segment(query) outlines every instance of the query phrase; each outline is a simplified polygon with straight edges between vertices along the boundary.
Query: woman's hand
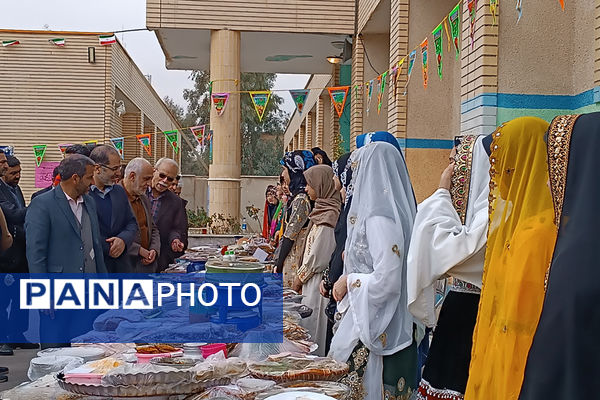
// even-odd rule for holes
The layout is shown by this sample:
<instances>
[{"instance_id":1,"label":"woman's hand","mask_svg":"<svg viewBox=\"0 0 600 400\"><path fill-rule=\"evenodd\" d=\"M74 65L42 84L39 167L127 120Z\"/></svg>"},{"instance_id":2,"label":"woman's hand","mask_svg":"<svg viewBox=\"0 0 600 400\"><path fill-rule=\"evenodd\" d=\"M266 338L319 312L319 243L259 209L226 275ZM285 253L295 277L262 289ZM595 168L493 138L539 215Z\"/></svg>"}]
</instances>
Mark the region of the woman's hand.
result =
<instances>
[{"instance_id":1,"label":"woman's hand","mask_svg":"<svg viewBox=\"0 0 600 400\"><path fill-rule=\"evenodd\" d=\"M333 295L334 299L338 302L342 300L345 296L347 292L347 277L346 275L342 275L336 282L334 285L333 290Z\"/></svg>"},{"instance_id":2,"label":"woman's hand","mask_svg":"<svg viewBox=\"0 0 600 400\"><path fill-rule=\"evenodd\" d=\"M320 288L320 293L323 297L328 298L329 298L329 292L326 288L325 286L325 282L323 279L320 284L319 290Z\"/></svg>"},{"instance_id":3,"label":"woman's hand","mask_svg":"<svg viewBox=\"0 0 600 400\"><path fill-rule=\"evenodd\" d=\"M292 286L292 289L295 291L299 294L303 293L302 292L302 288L303 284L301 280L296 276L294 279Z\"/></svg>"},{"instance_id":4,"label":"woman's hand","mask_svg":"<svg viewBox=\"0 0 600 400\"><path fill-rule=\"evenodd\" d=\"M454 169L454 162L452 162L446 168L443 172L440 179L439 188L444 188L442 189L450 190L451 185L451 181Z\"/></svg>"}]
</instances>

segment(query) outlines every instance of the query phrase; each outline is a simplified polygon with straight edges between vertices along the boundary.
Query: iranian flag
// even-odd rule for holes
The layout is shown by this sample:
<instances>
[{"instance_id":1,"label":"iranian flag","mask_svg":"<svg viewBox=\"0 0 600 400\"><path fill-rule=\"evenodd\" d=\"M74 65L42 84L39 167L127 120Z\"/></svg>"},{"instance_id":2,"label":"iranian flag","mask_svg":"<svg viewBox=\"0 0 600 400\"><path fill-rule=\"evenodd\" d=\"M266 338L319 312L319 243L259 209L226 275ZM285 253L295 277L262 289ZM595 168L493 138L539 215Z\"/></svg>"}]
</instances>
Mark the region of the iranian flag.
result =
<instances>
[{"instance_id":1,"label":"iranian flag","mask_svg":"<svg viewBox=\"0 0 600 400\"><path fill-rule=\"evenodd\" d=\"M100 45L110 45L116 43L116 38L114 34L110 35L100 35L99 37L99 41Z\"/></svg>"},{"instance_id":2,"label":"iranian flag","mask_svg":"<svg viewBox=\"0 0 600 400\"><path fill-rule=\"evenodd\" d=\"M49 42L57 46L61 47L65 46L65 39L63 38L57 38L53 39L50 39Z\"/></svg>"},{"instance_id":3,"label":"iranian flag","mask_svg":"<svg viewBox=\"0 0 600 400\"><path fill-rule=\"evenodd\" d=\"M9 40L5 41L2 41L2 44L4 47L16 45L18 45L21 43L17 40Z\"/></svg>"}]
</instances>

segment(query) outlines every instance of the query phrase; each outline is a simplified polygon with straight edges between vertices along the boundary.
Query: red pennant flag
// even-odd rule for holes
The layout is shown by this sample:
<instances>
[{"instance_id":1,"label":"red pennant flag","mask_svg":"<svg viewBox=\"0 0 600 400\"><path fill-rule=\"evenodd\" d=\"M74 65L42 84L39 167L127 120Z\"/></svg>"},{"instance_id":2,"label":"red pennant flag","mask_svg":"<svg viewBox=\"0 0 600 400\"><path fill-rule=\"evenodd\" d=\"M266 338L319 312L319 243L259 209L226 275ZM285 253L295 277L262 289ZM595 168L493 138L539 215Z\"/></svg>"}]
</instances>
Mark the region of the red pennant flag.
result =
<instances>
[{"instance_id":1,"label":"red pennant flag","mask_svg":"<svg viewBox=\"0 0 600 400\"><path fill-rule=\"evenodd\" d=\"M339 117L342 115L346 101L348 92L350 87L348 86L343 86L339 87L333 87L327 88L332 102Z\"/></svg>"}]
</instances>

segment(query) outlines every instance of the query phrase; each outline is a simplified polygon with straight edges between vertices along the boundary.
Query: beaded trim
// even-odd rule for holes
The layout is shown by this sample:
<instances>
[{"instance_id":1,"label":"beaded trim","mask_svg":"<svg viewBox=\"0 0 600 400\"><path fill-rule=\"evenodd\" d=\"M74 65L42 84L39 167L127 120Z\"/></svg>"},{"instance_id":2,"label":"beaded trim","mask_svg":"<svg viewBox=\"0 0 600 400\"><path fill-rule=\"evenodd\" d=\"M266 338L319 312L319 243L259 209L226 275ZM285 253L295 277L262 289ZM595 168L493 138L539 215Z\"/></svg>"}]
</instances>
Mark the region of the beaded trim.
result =
<instances>
[{"instance_id":1,"label":"beaded trim","mask_svg":"<svg viewBox=\"0 0 600 400\"><path fill-rule=\"evenodd\" d=\"M464 396L459 392L447 389L437 389L432 387L425 379L421 379L418 390L417 391L416 400L463 400Z\"/></svg>"},{"instance_id":2,"label":"beaded trim","mask_svg":"<svg viewBox=\"0 0 600 400\"><path fill-rule=\"evenodd\" d=\"M463 225L465 223L471 177L471 172L473 152L474 145L478 136L476 135L468 135L463 137L461 142L457 149L455 160L454 172L452 176L450 193L453 205L459 216Z\"/></svg>"},{"instance_id":3,"label":"beaded trim","mask_svg":"<svg viewBox=\"0 0 600 400\"><path fill-rule=\"evenodd\" d=\"M497 143L501 135L501 129L506 125L502 123L492 134L492 139L490 161L490 166L489 175L490 173L489 194L488 201L489 205L488 218L489 218L488 231L488 238L489 236L489 230L492 225L491 219L494 208L495 195L493 194L496 187L495 177L497 173L496 168L496 152L498 148L498 144Z\"/></svg>"},{"instance_id":4,"label":"beaded trim","mask_svg":"<svg viewBox=\"0 0 600 400\"><path fill-rule=\"evenodd\" d=\"M554 118L549 128L547 148L548 150L549 175L553 198L555 218L555 225L559 227L563 207L566 184L567 173L572 132L576 121L580 115L564 115Z\"/></svg>"},{"instance_id":5,"label":"beaded trim","mask_svg":"<svg viewBox=\"0 0 600 400\"><path fill-rule=\"evenodd\" d=\"M570 149L573 128L580 115L563 115L553 119L548 131L548 139L547 146L549 177L554 208L554 222L558 230L559 227L563 209ZM551 260L545 273L544 284L544 291L547 290L551 265Z\"/></svg>"}]
</instances>

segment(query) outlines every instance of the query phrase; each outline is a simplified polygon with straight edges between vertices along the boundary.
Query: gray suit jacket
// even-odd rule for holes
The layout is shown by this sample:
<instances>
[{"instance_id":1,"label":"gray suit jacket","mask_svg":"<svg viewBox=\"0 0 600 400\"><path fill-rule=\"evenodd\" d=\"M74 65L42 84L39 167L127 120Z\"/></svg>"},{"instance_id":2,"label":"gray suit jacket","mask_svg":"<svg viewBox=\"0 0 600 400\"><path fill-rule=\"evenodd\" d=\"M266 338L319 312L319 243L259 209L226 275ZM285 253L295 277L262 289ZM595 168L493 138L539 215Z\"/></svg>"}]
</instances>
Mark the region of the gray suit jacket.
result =
<instances>
[{"instance_id":1,"label":"gray suit jacket","mask_svg":"<svg viewBox=\"0 0 600 400\"><path fill-rule=\"evenodd\" d=\"M133 273L152 273L157 272L158 260L161 248L160 235L158 229L154 223L151 213L151 206L149 200L145 194L140 196L146 215L146 222L148 227L150 248L146 250L154 250L157 252L157 256L155 260L152 264L146 265L143 264L139 252L141 245L141 233L139 229L136 238L129 248L128 250L128 254L131 258L132 262Z\"/></svg>"},{"instance_id":2,"label":"gray suit jacket","mask_svg":"<svg viewBox=\"0 0 600 400\"><path fill-rule=\"evenodd\" d=\"M84 265L83 244L77 220L60 185L54 189L34 198L29 206L25 221L26 239L26 252L30 273L80 273L84 272ZM84 205L89 215L92 228L93 244L97 273L107 273L103 257L102 245L95 202L88 194L83 195Z\"/></svg>"}]
</instances>

